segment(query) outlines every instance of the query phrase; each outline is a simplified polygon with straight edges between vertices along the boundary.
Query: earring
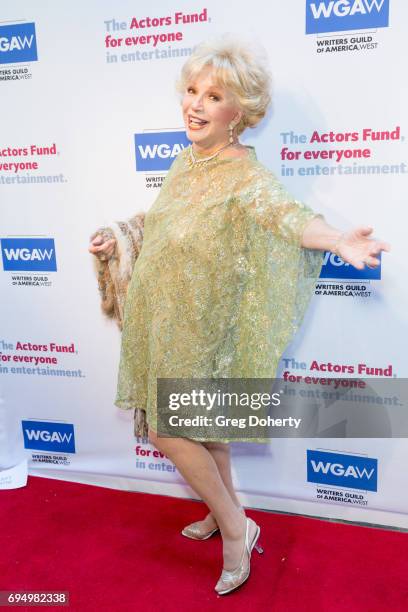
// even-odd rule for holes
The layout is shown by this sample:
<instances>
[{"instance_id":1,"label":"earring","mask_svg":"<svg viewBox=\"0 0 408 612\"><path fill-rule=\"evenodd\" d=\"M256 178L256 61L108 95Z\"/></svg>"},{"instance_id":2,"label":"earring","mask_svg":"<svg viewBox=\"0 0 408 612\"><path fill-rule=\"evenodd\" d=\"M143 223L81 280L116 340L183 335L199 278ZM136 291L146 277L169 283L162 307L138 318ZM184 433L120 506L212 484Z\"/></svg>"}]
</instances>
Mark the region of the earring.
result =
<instances>
[{"instance_id":1,"label":"earring","mask_svg":"<svg viewBox=\"0 0 408 612\"><path fill-rule=\"evenodd\" d=\"M234 141L233 130L235 126L231 123L229 125L229 142L231 145Z\"/></svg>"}]
</instances>

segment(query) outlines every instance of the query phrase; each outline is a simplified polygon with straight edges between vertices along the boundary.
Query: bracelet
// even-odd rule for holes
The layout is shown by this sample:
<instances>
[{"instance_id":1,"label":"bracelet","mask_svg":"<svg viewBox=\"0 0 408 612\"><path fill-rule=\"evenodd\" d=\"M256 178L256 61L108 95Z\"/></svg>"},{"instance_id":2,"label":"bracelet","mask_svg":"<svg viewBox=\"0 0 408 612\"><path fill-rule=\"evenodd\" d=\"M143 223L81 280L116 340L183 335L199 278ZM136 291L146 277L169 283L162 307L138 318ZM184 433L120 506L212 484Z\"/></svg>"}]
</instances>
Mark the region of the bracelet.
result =
<instances>
[{"instance_id":1,"label":"bracelet","mask_svg":"<svg viewBox=\"0 0 408 612\"><path fill-rule=\"evenodd\" d=\"M343 239L345 235L344 231L336 241L332 249L331 248L331 252L335 254L339 257L340 257L338 250L339 245Z\"/></svg>"}]
</instances>

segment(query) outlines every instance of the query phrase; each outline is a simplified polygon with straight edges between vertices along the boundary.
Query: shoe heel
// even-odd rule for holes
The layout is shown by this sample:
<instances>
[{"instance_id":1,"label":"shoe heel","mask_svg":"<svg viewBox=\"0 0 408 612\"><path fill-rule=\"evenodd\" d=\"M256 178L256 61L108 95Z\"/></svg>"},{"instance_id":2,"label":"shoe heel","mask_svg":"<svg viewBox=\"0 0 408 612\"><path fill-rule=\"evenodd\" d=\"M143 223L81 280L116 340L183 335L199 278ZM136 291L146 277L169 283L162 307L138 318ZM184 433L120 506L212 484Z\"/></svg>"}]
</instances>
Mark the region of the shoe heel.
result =
<instances>
[{"instance_id":1,"label":"shoe heel","mask_svg":"<svg viewBox=\"0 0 408 612\"><path fill-rule=\"evenodd\" d=\"M261 544L259 539L260 537L260 529L258 525L258 529L257 534L255 537L255 541L253 544L252 548L255 548L259 554L262 554L264 551L262 544Z\"/></svg>"},{"instance_id":2,"label":"shoe heel","mask_svg":"<svg viewBox=\"0 0 408 612\"><path fill-rule=\"evenodd\" d=\"M259 554L263 554L264 550L264 549L261 544L257 542L254 547L257 551Z\"/></svg>"}]
</instances>

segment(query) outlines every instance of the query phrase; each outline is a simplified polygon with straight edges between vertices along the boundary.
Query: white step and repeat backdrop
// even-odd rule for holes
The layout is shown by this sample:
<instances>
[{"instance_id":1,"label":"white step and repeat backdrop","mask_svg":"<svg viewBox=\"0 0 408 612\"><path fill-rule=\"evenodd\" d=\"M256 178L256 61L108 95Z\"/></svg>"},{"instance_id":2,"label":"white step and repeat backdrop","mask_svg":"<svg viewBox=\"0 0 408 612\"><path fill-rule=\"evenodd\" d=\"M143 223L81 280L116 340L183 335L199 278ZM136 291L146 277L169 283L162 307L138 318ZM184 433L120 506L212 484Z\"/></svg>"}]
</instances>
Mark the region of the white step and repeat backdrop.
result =
<instances>
[{"instance_id":1,"label":"white step and repeat backdrop","mask_svg":"<svg viewBox=\"0 0 408 612\"><path fill-rule=\"evenodd\" d=\"M293 0L289 2L161 0L157 2L89 0L85 3L16 0L0 8L0 80L2 125L0 134L1 268L0 392L1 468L11 467L27 457L30 474L185 497L194 495L171 463L144 440L134 439L132 415L113 406L120 346L120 331L101 314L96 280L87 247L90 234L101 225L148 210L175 155L186 142L175 84L181 66L196 44L215 34L231 33L262 44L267 53L273 76L273 109L261 126L244 134L243 141L256 147L258 158L273 171L293 194L324 214L329 222L344 229L363 223L373 225L377 236L392 243L392 253L383 255L381 270L357 272L329 252L304 325L282 360L282 372L335 376L342 371L352 376L402 378L408 375L405 356L408 305L404 270L406 240L407 149L405 139L408 115L407 77L404 65L408 18L408 6L404 0ZM388 437L380 427L377 438L338 437L338 431L353 432L353 417L320 425L320 430L332 427L333 437L271 440L270 445L233 444L234 478L244 504L256 507L395 526L408 526L407 439Z\"/></svg>"}]
</instances>

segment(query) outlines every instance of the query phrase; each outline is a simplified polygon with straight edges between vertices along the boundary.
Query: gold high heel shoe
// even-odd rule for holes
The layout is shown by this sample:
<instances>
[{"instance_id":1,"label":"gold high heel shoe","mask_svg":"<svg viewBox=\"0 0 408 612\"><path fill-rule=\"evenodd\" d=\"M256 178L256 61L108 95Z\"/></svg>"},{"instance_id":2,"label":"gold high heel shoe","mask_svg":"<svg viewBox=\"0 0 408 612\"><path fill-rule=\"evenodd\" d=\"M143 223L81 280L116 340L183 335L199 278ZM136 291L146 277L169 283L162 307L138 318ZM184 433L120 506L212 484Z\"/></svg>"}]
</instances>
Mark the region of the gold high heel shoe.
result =
<instances>
[{"instance_id":1,"label":"gold high heel shoe","mask_svg":"<svg viewBox=\"0 0 408 612\"><path fill-rule=\"evenodd\" d=\"M220 530L218 526L210 530L204 531L200 526L201 521L197 521L187 526L183 529L181 533L186 537L196 540L205 540L209 538Z\"/></svg>"},{"instance_id":2,"label":"gold high heel shoe","mask_svg":"<svg viewBox=\"0 0 408 612\"><path fill-rule=\"evenodd\" d=\"M233 591L240 587L248 578L250 574L250 560L253 547L260 553L263 553L263 548L257 543L260 535L260 528L252 519L247 518L243 552L240 563L236 569L231 571L223 569L220 578L215 587L216 592L220 595L224 595ZM254 535L250 536L250 531L251 529Z\"/></svg>"}]
</instances>

